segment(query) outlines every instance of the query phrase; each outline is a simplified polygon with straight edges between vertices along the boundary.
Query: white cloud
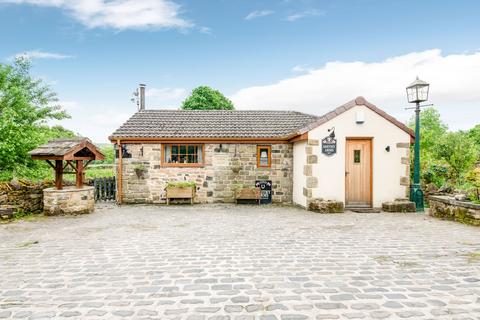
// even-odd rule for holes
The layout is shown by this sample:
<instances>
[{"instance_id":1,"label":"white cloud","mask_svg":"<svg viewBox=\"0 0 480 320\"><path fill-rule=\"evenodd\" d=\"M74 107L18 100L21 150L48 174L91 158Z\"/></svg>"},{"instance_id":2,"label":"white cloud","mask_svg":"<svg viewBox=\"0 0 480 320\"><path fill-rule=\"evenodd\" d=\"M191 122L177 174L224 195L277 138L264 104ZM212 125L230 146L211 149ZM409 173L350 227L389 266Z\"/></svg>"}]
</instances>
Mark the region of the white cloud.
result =
<instances>
[{"instance_id":1,"label":"white cloud","mask_svg":"<svg viewBox=\"0 0 480 320\"><path fill-rule=\"evenodd\" d=\"M212 32L211 28L203 26L199 27L198 29L201 33L208 34L208 35L212 34Z\"/></svg>"},{"instance_id":2,"label":"white cloud","mask_svg":"<svg viewBox=\"0 0 480 320\"><path fill-rule=\"evenodd\" d=\"M303 18L323 15L323 14L324 13L314 9L310 9L312 10L308 10L301 12L293 14L287 16L286 20L290 22L293 22Z\"/></svg>"},{"instance_id":3,"label":"white cloud","mask_svg":"<svg viewBox=\"0 0 480 320\"><path fill-rule=\"evenodd\" d=\"M74 56L57 53L49 52L38 50L31 50L33 51L28 51L16 54L9 59L11 59L23 57L31 60L36 59L53 59L57 60L73 58L73 57Z\"/></svg>"},{"instance_id":4,"label":"white cloud","mask_svg":"<svg viewBox=\"0 0 480 320\"><path fill-rule=\"evenodd\" d=\"M133 115L136 111L136 107L131 104L127 104L119 108L117 104L115 107L102 104L94 104L68 101L66 102L60 102L71 116L71 118L58 121L59 120L51 120L47 123L50 125L60 125L78 134L89 138L96 143L103 143L108 142L108 136L112 134L115 130Z\"/></svg>"},{"instance_id":5,"label":"white cloud","mask_svg":"<svg viewBox=\"0 0 480 320\"><path fill-rule=\"evenodd\" d=\"M311 71L307 74L289 78L270 85L251 87L240 90L230 97L238 109L249 108L262 109L266 107L274 109L291 109L321 115L358 96L363 96L368 100L403 121L408 120L412 114L412 110L404 110L407 105L405 87L411 83L417 75L422 79L431 83L429 103L433 103L440 111L445 122L449 124L451 129L468 128L479 123L480 115L480 91L478 87L480 80L480 52L460 54L443 55L439 49L420 52L416 52L391 58L377 62L328 62L322 67Z\"/></svg>"},{"instance_id":6,"label":"white cloud","mask_svg":"<svg viewBox=\"0 0 480 320\"><path fill-rule=\"evenodd\" d=\"M120 30L127 29L162 28L177 28L184 29L192 27L193 23L180 17L181 9L180 5L170 0L0 0L0 3L26 4L61 8L71 15L75 19L89 28L106 27L112 28Z\"/></svg>"},{"instance_id":7,"label":"white cloud","mask_svg":"<svg viewBox=\"0 0 480 320\"><path fill-rule=\"evenodd\" d=\"M268 10L257 10L249 13L245 18L245 20L250 20L258 18L263 17L270 15L274 13L274 11Z\"/></svg>"},{"instance_id":8,"label":"white cloud","mask_svg":"<svg viewBox=\"0 0 480 320\"><path fill-rule=\"evenodd\" d=\"M168 88L153 88L147 89L145 93L146 97L149 97L164 101L168 100L172 100L184 98L186 96L187 90L183 88L170 88L166 87Z\"/></svg>"},{"instance_id":9,"label":"white cloud","mask_svg":"<svg viewBox=\"0 0 480 320\"><path fill-rule=\"evenodd\" d=\"M306 73L311 71L314 69L309 68L308 65L295 65L291 70L292 72L297 73Z\"/></svg>"}]
</instances>

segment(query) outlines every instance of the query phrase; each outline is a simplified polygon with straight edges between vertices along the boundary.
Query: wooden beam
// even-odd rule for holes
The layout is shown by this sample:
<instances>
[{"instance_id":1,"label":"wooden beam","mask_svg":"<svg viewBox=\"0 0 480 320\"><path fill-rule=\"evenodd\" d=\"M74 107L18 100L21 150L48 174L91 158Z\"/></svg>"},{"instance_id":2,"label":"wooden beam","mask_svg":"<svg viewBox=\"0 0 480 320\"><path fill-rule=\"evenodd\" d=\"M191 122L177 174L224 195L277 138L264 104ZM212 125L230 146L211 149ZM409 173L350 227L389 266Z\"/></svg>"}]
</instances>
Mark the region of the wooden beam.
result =
<instances>
[{"instance_id":1,"label":"wooden beam","mask_svg":"<svg viewBox=\"0 0 480 320\"><path fill-rule=\"evenodd\" d=\"M63 156L52 156L44 155L46 156L40 155L42 156L37 155L33 155L31 156L33 160L63 160Z\"/></svg>"},{"instance_id":2,"label":"wooden beam","mask_svg":"<svg viewBox=\"0 0 480 320\"><path fill-rule=\"evenodd\" d=\"M308 140L308 132L306 132L302 134L297 136L290 140L288 141L292 142L303 141Z\"/></svg>"},{"instance_id":3,"label":"wooden beam","mask_svg":"<svg viewBox=\"0 0 480 320\"><path fill-rule=\"evenodd\" d=\"M72 164L71 160L67 160L65 165L63 169L65 170L69 165L75 172L77 172L77 171L76 167Z\"/></svg>"},{"instance_id":4,"label":"wooden beam","mask_svg":"<svg viewBox=\"0 0 480 320\"><path fill-rule=\"evenodd\" d=\"M83 169L84 168L85 170L87 167L93 160L88 160L84 165Z\"/></svg>"},{"instance_id":5,"label":"wooden beam","mask_svg":"<svg viewBox=\"0 0 480 320\"><path fill-rule=\"evenodd\" d=\"M83 186L83 173L84 169L83 162L84 161L78 160L76 162L76 187L78 188L82 188Z\"/></svg>"},{"instance_id":6,"label":"wooden beam","mask_svg":"<svg viewBox=\"0 0 480 320\"><path fill-rule=\"evenodd\" d=\"M61 160L56 160L55 167L55 186L57 190L62 190L63 186L63 161Z\"/></svg>"},{"instance_id":7,"label":"wooden beam","mask_svg":"<svg viewBox=\"0 0 480 320\"><path fill-rule=\"evenodd\" d=\"M47 159L46 161L55 171L55 166L51 161Z\"/></svg>"},{"instance_id":8,"label":"wooden beam","mask_svg":"<svg viewBox=\"0 0 480 320\"><path fill-rule=\"evenodd\" d=\"M147 143L154 144L152 143L158 144L162 143L175 144L179 144L188 142L191 143L205 144L210 143L241 144L256 144L260 143L267 144L282 144L289 143L289 139L296 137L298 135L288 135L290 136L275 138L178 138L180 137L172 138L157 138L141 137L121 138L123 143L134 144L142 143L147 144ZM116 140L110 140L113 142Z\"/></svg>"}]
</instances>

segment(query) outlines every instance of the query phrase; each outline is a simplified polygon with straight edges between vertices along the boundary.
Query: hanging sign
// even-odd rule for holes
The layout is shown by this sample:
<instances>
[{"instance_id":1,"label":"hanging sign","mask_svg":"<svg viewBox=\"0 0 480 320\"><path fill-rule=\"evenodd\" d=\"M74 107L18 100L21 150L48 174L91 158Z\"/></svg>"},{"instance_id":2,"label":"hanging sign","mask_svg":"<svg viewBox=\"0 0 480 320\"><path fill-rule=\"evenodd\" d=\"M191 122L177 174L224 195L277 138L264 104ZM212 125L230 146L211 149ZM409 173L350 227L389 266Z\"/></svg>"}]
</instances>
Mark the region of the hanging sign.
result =
<instances>
[{"instance_id":1,"label":"hanging sign","mask_svg":"<svg viewBox=\"0 0 480 320\"><path fill-rule=\"evenodd\" d=\"M255 187L259 187L260 189L260 203L263 204L268 204L272 203L272 181L270 180L257 180L255 183Z\"/></svg>"},{"instance_id":2,"label":"hanging sign","mask_svg":"<svg viewBox=\"0 0 480 320\"><path fill-rule=\"evenodd\" d=\"M334 127L328 131L331 131L330 135L322 139L322 153L329 156L335 154L337 151L337 141L335 137Z\"/></svg>"}]
</instances>

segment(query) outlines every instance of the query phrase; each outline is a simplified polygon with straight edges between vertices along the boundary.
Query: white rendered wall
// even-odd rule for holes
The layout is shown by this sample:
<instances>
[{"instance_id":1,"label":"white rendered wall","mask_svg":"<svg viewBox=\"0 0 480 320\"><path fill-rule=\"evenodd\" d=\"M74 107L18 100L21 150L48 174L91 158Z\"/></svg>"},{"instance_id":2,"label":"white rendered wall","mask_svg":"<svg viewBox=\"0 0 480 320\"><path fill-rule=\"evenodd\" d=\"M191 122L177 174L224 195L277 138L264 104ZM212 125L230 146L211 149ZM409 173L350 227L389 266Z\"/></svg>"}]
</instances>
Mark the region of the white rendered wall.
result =
<instances>
[{"instance_id":1,"label":"white rendered wall","mask_svg":"<svg viewBox=\"0 0 480 320\"><path fill-rule=\"evenodd\" d=\"M318 187L312 189L312 197L332 200L345 201L345 146L347 137L372 137L373 167L373 207L381 207L383 202L406 197L407 186L401 185L400 179L407 176L407 165L402 163L402 157L408 157L410 149L397 147L397 143L410 143L410 135L368 108L362 105L356 106L349 110L316 128L312 129L308 134L308 140L319 140L320 145L314 148L314 154L318 155L318 163L313 166L313 176L318 177ZM337 153L331 156L327 156L321 153L321 140L330 134L327 130L334 127L337 141ZM364 124L356 124L356 111L363 111ZM296 189L299 184L294 182L294 201L296 192L303 192ZM296 162L300 151L300 147L297 153L294 152L294 163ZM298 179L298 173L294 170L294 181ZM390 146L390 152L386 151L386 146Z\"/></svg>"}]
</instances>

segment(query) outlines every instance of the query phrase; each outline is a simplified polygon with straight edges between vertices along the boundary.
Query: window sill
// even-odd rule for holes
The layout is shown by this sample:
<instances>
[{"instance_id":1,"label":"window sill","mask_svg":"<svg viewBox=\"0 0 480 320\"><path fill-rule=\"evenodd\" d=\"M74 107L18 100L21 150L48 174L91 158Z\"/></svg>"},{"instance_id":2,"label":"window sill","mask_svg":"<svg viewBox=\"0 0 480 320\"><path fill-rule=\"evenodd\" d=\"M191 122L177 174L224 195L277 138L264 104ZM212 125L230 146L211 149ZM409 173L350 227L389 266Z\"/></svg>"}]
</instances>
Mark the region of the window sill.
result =
<instances>
[{"instance_id":1,"label":"window sill","mask_svg":"<svg viewBox=\"0 0 480 320\"><path fill-rule=\"evenodd\" d=\"M169 167L186 168L200 168L204 167L204 164L193 164L171 163L163 163L162 162L161 167Z\"/></svg>"}]
</instances>

